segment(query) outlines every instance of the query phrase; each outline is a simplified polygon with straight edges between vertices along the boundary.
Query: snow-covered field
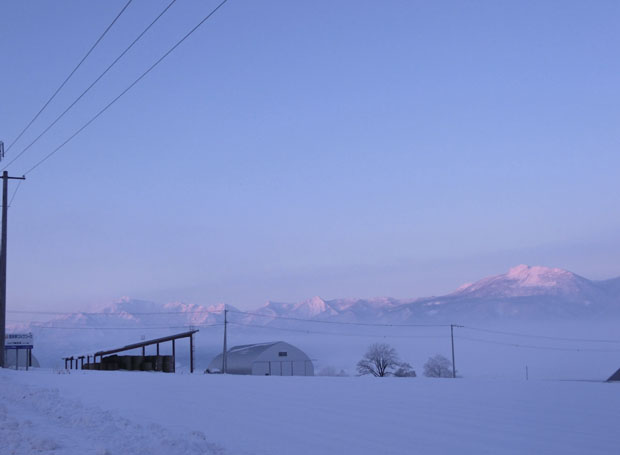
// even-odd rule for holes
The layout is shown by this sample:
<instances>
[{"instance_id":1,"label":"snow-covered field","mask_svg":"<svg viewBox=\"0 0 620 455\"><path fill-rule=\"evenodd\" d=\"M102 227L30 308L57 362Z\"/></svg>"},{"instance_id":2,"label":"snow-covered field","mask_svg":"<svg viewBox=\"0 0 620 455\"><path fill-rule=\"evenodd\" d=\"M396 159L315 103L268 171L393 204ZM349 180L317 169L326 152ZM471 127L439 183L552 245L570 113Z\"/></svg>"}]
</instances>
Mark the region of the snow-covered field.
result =
<instances>
[{"instance_id":1,"label":"snow-covered field","mask_svg":"<svg viewBox=\"0 0 620 455\"><path fill-rule=\"evenodd\" d=\"M591 382L422 379L351 377L263 377L117 372L73 371L69 374L59 374L53 370L23 371L0 370L0 438L3 454L53 453L58 454L193 454L204 453L261 454L400 454L413 453L436 454L615 454L620 446L617 418L620 407L620 384Z\"/></svg>"}]
</instances>

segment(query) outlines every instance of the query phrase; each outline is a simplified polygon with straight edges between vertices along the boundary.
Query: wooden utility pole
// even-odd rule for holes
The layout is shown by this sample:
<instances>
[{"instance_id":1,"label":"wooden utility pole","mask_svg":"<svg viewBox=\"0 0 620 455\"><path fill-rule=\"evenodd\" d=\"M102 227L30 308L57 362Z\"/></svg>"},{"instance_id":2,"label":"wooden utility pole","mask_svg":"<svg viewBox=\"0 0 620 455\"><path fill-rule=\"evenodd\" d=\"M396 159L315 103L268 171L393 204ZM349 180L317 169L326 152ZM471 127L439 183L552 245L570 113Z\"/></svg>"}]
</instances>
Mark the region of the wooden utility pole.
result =
<instances>
[{"instance_id":1,"label":"wooden utility pole","mask_svg":"<svg viewBox=\"0 0 620 455\"><path fill-rule=\"evenodd\" d=\"M6 288L7 252L7 231L8 199L8 179L26 180L24 176L20 177L9 177L7 171L3 171L2 177L3 183L2 206L2 225L0 249L0 367L5 367L5 346L6 324Z\"/></svg>"},{"instance_id":2,"label":"wooden utility pole","mask_svg":"<svg viewBox=\"0 0 620 455\"><path fill-rule=\"evenodd\" d=\"M456 327L463 327L461 326L453 324L450 325L451 331L451 340L452 358L452 362L453 378L456 378L455 357L454 342L454 334L453 329Z\"/></svg>"},{"instance_id":3,"label":"wooden utility pole","mask_svg":"<svg viewBox=\"0 0 620 455\"><path fill-rule=\"evenodd\" d=\"M222 373L227 373L227 310L225 307L224 314L224 335L223 344L222 365Z\"/></svg>"}]
</instances>

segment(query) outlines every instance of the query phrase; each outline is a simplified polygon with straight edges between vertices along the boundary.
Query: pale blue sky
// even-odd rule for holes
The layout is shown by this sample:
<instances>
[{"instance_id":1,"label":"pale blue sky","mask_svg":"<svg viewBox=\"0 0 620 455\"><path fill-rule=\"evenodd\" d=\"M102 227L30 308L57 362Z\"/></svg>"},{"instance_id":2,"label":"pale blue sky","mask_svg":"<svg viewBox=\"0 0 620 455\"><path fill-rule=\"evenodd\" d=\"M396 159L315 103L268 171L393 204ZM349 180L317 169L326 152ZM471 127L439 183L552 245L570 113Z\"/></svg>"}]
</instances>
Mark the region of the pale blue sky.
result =
<instances>
[{"instance_id":1,"label":"pale blue sky","mask_svg":"<svg viewBox=\"0 0 620 455\"><path fill-rule=\"evenodd\" d=\"M325 298L378 296L411 297L449 292L462 283L524 263L562 267L597 280L620 275L619 203L620 75L620 4L616 1L428 1L229 1L211 20L88 129L28 177L10 210L8 309L77 309L123 296L210 304L223 301L247 309L268 300L293 301L319 295ZM0 139L9 144L120 10L125 0L79 1L5 1L1 3ZM12 174L21 174L115 96L218 3L210 1L179 0L153 29L60 124L10 168ZM167 1L135 0L45 114L7 156L10 160L56 116L163 8Z\"/></svg>"}]
</instances>

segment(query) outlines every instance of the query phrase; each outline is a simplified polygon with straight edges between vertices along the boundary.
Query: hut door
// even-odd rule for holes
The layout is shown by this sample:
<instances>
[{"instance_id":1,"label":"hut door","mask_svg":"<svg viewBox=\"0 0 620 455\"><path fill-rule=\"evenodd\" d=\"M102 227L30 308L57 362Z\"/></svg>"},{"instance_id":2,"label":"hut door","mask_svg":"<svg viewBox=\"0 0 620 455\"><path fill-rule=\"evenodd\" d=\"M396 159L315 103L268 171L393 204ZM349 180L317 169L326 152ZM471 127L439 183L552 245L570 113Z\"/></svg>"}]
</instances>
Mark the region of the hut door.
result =
<instances>
[{"instance_id":1,"label":"hut door","mask_svg":"<svg viewBox=\"0 0 620 455\"><path fill-rule=\"evenodd\" d=\"M292 367L292 362L290 361L282 361L282 376L290 376L293 374Z\"/></svg>"},{"instance_id":2,"label":"hut door","mask_svg":"<svg viewBox=\"0 0 620 455\"><path fill-rule=\"evenodd\" d=\"M270 361L270 375L274 376L278 376L282 375L282 371L281 362L277 361Z\"/></svg>"}]
</instances>

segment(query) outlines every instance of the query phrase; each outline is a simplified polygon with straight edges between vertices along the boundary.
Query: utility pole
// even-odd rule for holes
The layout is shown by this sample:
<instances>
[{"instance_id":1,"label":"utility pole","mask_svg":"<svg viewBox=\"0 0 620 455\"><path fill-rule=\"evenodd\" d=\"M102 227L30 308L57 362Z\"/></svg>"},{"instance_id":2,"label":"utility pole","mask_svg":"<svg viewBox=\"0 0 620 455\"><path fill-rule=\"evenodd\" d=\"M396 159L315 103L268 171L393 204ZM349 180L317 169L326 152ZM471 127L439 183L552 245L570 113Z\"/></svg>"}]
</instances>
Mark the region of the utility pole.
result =
<instances>
[{"instance_id":1,"label":"utility pole","mask_svg":"<svg viewBox=\"0 0 620 455\"><path fill-rule=\"evenodd\" d=\"M227 372L227 310L225 305L224 314L224 334L223 345L222 366L222 373L226 374Z\"/></svg>"},{"instance_id":2,"label":"utility pole","mask_svg":"<svg viewBox=\"0 0 620 455\"><path fill-rule=\"evenodd\" d=\"M3 183L2 206L2 225L0 249L0 367L4 368L5 364L5 345L6 323L6 289L7 253L7 231L8 199L8 180L12 179L25 180L25 176L19 177L9 177L7 171L3 171L2 177ZM3 156L3 143L0 147L0 152Z\"/></svg>"},{"instance_id":3,"label":"utility pole","mask_svg":"<svg viewBox=\"0 0 620 455\"><path fill-rule=\"evenodd\" d=\"M454 334L453 329L456 327L461 327L463 326L452 324L450 325L451 333L451 338L452 358L452 362L453 378L456 378L455 357L454 342Z\"/></svg>"}]
</instances>

